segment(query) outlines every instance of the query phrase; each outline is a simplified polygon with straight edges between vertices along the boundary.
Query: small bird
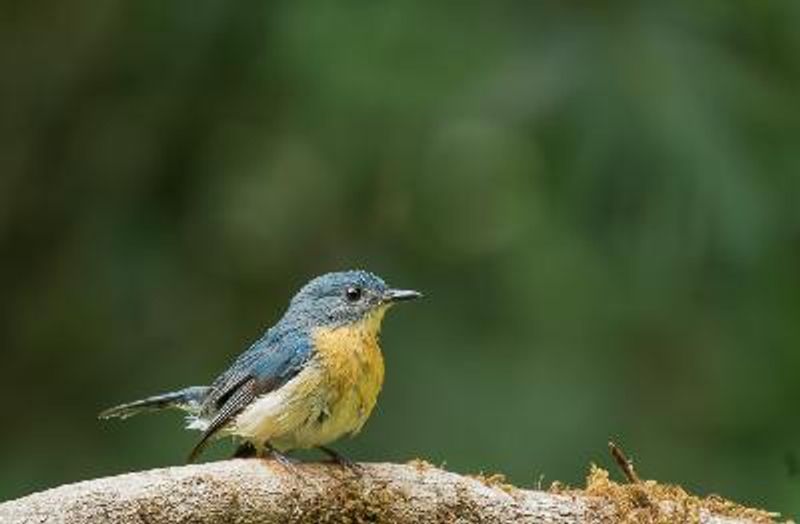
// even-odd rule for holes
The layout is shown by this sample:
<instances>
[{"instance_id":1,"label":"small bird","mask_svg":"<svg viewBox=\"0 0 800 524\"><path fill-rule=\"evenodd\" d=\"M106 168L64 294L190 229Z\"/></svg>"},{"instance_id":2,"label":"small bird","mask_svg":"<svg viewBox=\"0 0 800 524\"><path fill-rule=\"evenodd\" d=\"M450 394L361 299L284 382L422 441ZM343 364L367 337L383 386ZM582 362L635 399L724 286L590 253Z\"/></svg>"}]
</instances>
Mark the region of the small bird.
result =
<instances>
[{"instance_id":1,"label":"small bird","mask_svg":"<svg viewBox=\"0 0 800 524\"><path fill-rule=\"evenodd\" d=\"M422 297L418 291L391 289L379 276L360 270L326 273L310 281L293 297L283 317L244 352L209 386L194 386L113 407L100 413L101 420L116 417L124 419L140 412L176 408L187 412L187 428L202 431L202 437L189 455L188 462L193 462L211 440L225 436L233 436L243 442L234 456L272 456L286 463L288 459L281 453L296 449L318 448L345 466L350 462L326 445L344 436L353 436L360 431L373 409L384 380L384 363L379 343L379 334L384 313L395 303Z\"/></svg>"}]
</instances>

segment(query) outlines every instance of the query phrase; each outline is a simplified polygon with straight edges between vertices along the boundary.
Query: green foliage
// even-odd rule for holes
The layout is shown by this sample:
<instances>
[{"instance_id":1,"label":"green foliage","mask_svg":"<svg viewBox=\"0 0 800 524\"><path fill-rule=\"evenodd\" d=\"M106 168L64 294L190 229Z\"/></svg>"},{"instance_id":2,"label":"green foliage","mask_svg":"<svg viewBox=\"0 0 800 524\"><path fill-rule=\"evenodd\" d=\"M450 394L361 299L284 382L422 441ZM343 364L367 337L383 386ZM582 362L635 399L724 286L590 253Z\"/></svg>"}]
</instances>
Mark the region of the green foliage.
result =
<instances>
[{"instance_id":1,"label":"green foliage","mask_svg":"<svg viewBox=\"0 0 800 524\"><path fill-rule=\"evenodd\" d=\"M799 443L800 305L800 153L800 4L790 2L611 3L607 5L485 2L480 4L280 2L101 2L8 3L0 20L0 298L0 322L5 430L0 435L0 500L65 481L180 462L197 436L183 433L176 416L144 418L121 424L96 422L93 415L111 404L210 379L280 314L293 290L315 273L364 266L400 285L424 290L428 300L388 315L384 337L388 379L376 413L358 439L343 446L355 459L402 460L420 456L462 471L502 470L516 483L533 484L539 476L577 483L590 461L606 461L605 441L612 435L635 457L641 474L792 514L800 511L800 478L795 475Z\"/></svg>"}]
</instances>

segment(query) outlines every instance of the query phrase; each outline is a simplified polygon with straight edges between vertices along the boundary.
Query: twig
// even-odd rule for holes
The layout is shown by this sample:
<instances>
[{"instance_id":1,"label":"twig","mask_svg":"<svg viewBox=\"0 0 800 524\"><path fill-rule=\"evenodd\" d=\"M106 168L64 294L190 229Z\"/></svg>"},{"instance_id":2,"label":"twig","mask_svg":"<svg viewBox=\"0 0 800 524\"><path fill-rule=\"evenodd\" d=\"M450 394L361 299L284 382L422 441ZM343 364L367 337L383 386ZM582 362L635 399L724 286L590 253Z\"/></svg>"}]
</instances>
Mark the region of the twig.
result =
<instances>
[{"instance_id":1,"label":"twig","mask_svg":"<svg viewBox=\"0 0 800 524\"><path fill-rule=\"evenodd\" d=\"M636 484L642 483L634 468L633 463L613 441L609 441L608 445L610 452L616 463L623 473L629 483Z\"/></svg>"}]
</instances>

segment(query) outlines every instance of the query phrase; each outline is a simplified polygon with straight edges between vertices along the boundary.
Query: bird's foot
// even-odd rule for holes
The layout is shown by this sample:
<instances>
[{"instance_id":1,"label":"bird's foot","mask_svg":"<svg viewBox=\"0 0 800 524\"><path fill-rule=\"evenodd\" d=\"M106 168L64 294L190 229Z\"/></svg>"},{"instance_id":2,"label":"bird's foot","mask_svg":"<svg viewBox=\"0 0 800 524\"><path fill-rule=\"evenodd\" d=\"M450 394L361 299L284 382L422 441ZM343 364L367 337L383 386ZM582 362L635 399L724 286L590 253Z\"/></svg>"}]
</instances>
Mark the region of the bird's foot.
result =
<instances>
[{"instance_id":1,"label":"bird's foot","mask_svg":"<svg viewBox=\"0 0 800 524\"><path fill-rule=\"evenodd\" d=\"M253 444L249 442L244 442L238 446L232 458L251 458L257 456L258 452Z\"/></svg>"},{"instance_id":2,"label":"bird's foot","mask_svg":"<svg viewBox=\"0 0 800 524\"><path fill-rule=\"evenodd\" d=\"M318 449L330 457L331 461L356 474L360 474L363 473L363 468L357 463L352 461L335 450L325 446L319 446Z\"/></svg>"},{"instance_id":3,"label":"bird's foot","mask_svg":"<svg viewBox=\"0 0 800 524\"><path fill-rule=\"evenodd\" d=\"M291 473L297 475L301 474L296 466L301 462L297 459L293 458L280 452L267 442L264 448L265 451L264 458L271 458L281 465L285 469Z\"/></svg>"}]
</instances>

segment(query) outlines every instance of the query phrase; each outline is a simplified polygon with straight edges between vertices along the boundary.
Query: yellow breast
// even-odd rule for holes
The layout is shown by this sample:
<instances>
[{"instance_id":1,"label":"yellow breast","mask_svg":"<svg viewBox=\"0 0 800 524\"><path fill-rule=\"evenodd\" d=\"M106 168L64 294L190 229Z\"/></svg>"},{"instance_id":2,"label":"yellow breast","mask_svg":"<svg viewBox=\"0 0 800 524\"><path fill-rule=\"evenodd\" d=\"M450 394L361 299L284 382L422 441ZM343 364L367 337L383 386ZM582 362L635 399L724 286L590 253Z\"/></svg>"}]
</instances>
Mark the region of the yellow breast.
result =
<instances>
[{"instance_id":1,"label":"yellow breast","mask_svg":"<svg viewBox=\"0 0 800 524\"><path fill-rule=\"evenodd\" d=\"M332 328L317 328L312 333L317 355L299 374L279 389L263 395L239 416L231 432L253 442L258 448L268 441L280 450L316 447L359 432L375 406L384 379L384 364L378 341L381 320L385 311L385 307L354 324Z\"/></svg>"},{"instance_id":2,"label":"yellow breast","mask_svg":"<svg viewBox=\"0 0 800 524\"><path fill-rule=\"evenodd\" d=\"M329 423L345 433L355 434L360 430L374 407L384 379L384 363L378 340L381 322L386 308L380 308L357 323L331 328L319 328L313 332L314 343L325 371L330 400L328 407Z\"/></svg>"}]
</instances>

